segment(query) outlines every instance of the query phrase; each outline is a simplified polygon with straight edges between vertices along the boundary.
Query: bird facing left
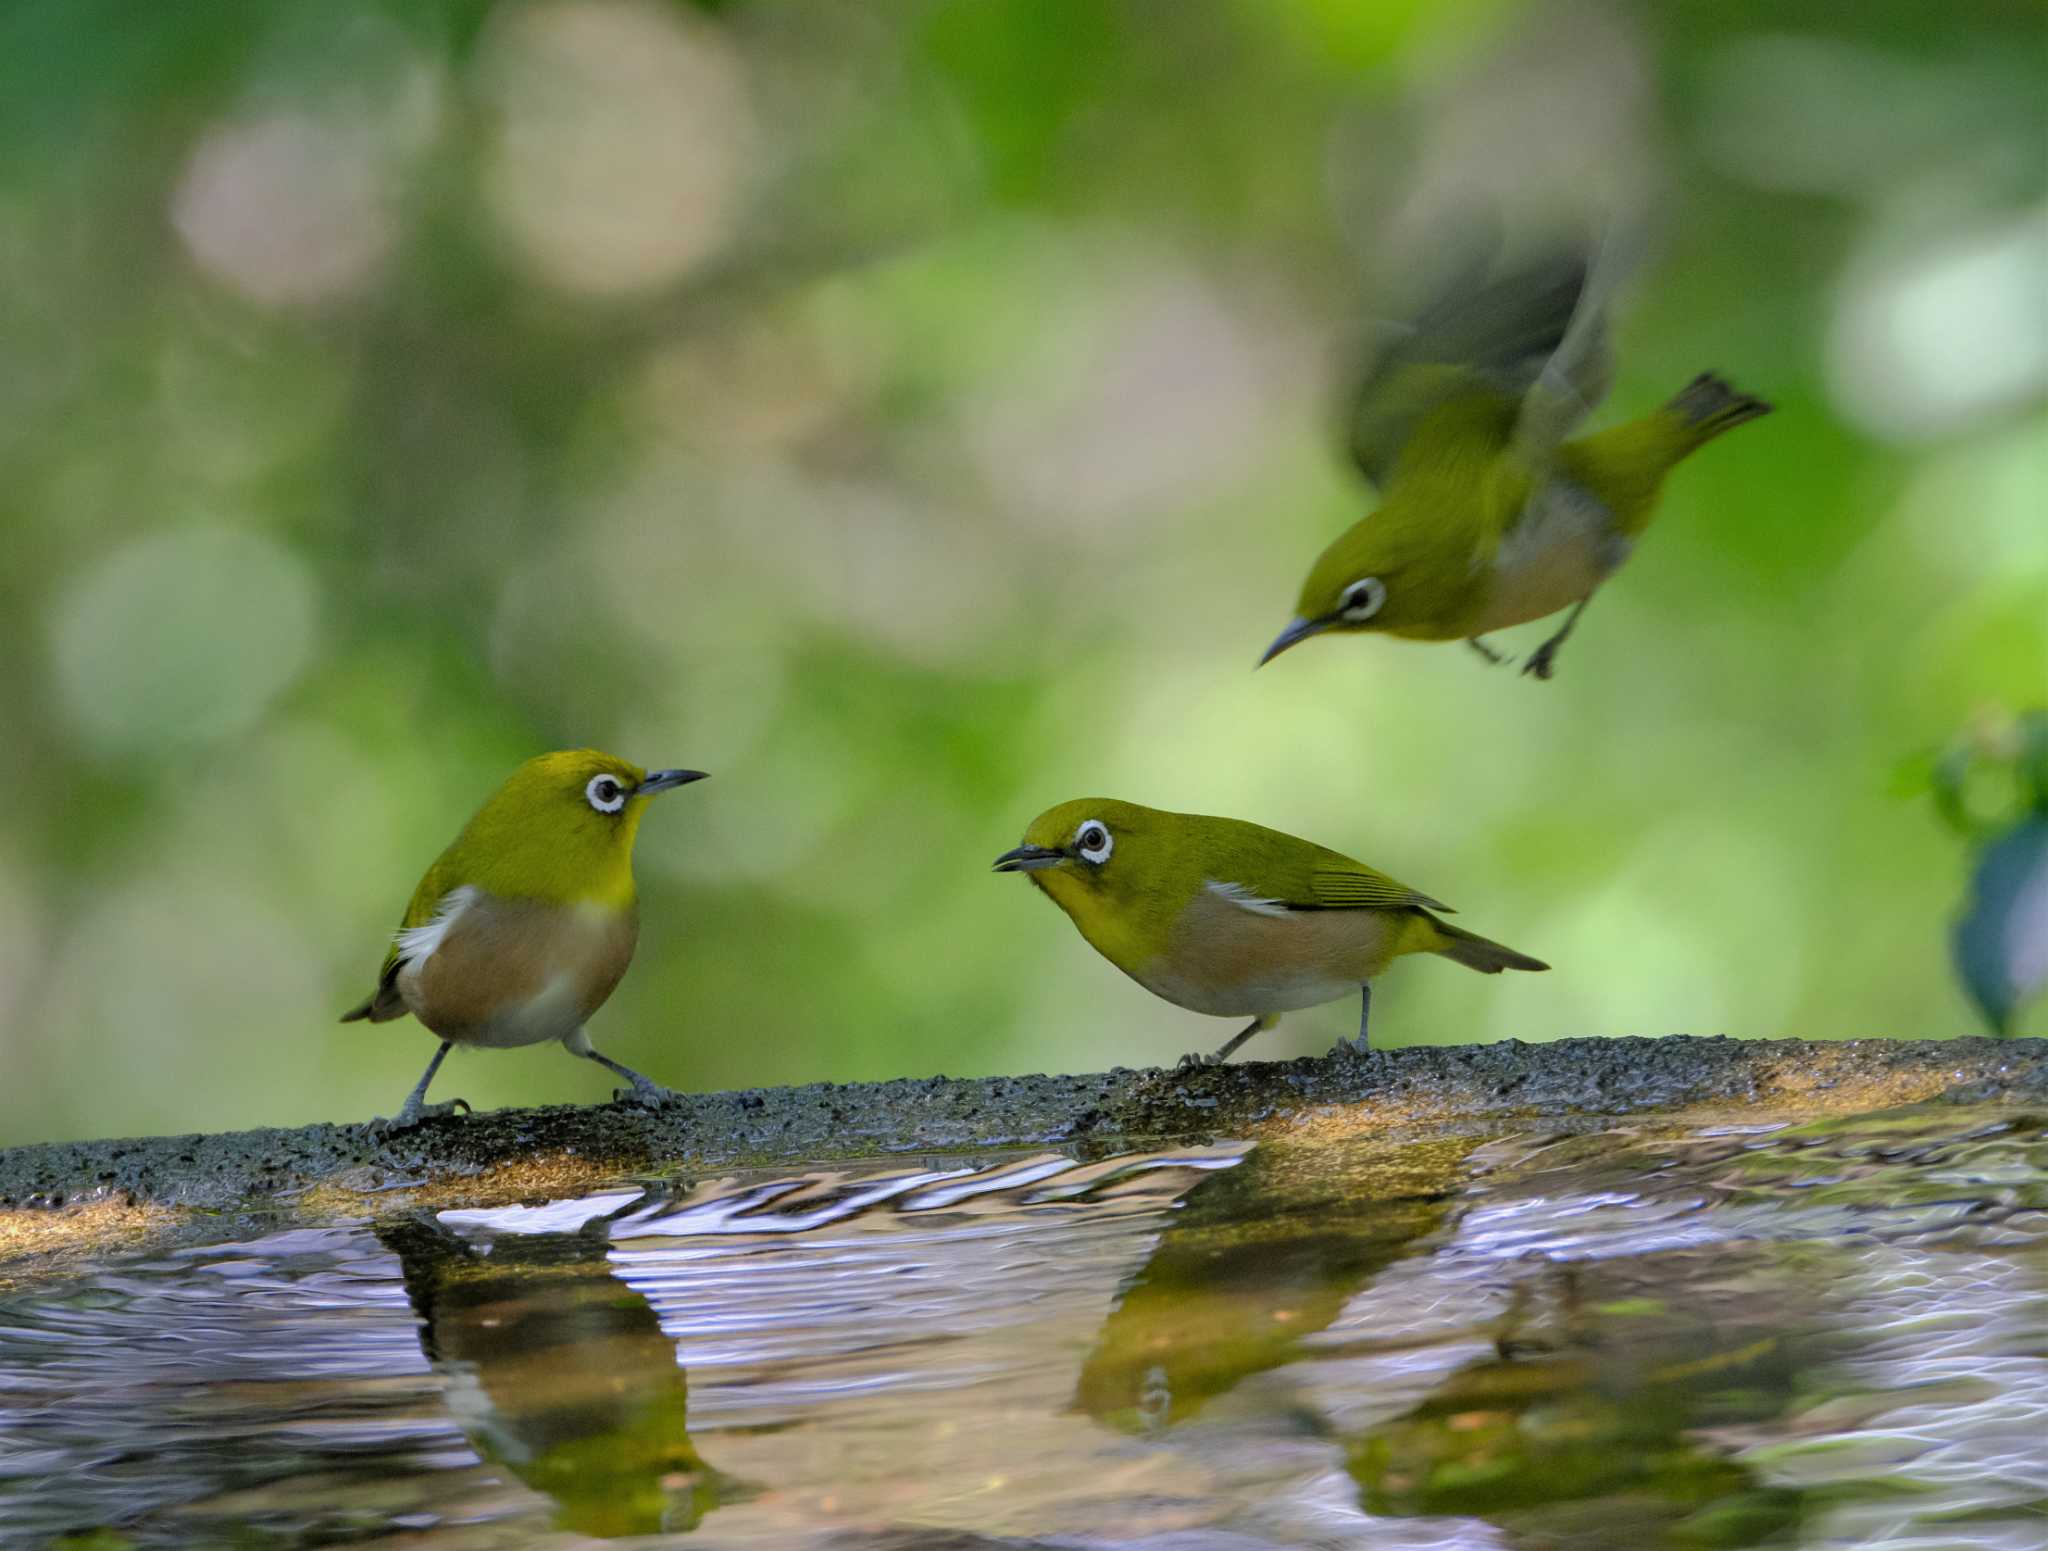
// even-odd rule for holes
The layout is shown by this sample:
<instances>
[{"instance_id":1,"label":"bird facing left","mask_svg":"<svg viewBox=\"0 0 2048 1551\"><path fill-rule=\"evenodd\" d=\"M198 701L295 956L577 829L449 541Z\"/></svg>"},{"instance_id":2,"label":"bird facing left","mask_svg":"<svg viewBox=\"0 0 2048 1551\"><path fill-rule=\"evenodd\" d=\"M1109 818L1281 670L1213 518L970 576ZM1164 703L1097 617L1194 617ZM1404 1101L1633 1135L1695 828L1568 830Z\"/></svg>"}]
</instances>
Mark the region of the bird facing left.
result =
<instances>
[{"instance_id":1,"label":"bird facing left","mask_svg":"<svg viewBox=\"0 0 2048 1551\"><path fill-rule=\"evenodd\" d=\"M392 1131L469 1106L460 1099L428 1105L426 1091L453 1045L506 1048L556 1041L628 1080L632 1100L655 1107L675 1097L670 1091L592 1048L584 1024L610 996L630 963L639 934L632 852L649 797L705 778L705 772L683 769L647 770L593 749L541 754L516 768L421 878L385 959L375 991L341 1020L385 1022L411 1013L442 1042L397 1115L371 1124Z\"/></svg>"}]
</instances>

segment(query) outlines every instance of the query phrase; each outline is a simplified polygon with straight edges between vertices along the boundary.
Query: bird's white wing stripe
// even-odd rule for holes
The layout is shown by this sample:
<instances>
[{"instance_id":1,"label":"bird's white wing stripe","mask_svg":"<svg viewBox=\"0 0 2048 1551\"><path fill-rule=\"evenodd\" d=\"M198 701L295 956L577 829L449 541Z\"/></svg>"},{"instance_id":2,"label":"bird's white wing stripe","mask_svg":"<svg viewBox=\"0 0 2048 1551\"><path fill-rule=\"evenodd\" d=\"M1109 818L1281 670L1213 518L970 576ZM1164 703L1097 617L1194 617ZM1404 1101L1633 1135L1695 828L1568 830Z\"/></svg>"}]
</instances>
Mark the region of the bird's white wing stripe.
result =
<instances>
[{"instance_id":1,"label":"bird's white wing stripe","mask_svg":"<svg viewBox=\"0 0 2048 1551\"><path fill-rule=\"evenodd\" d=\"M422 925L400 929L395 935L400 960L420 965L437 950L455 924L477 899L480 891L474 886L465 885L452 890L441 899L433 916Z\"/></svg>"},{"instance_id":2,"label":"bird's white wing stripe","mask_svg":"<svg viewBox=\"0 0 2048 1551\"><path fill-rule=\"evenodd\" d=\"M1283 902L1258 896L1242 884L1211 879L1204 886L1212 894L1254 914L1277 917L1289 914L1289 907Z\"/></svg>"}]
</instances>

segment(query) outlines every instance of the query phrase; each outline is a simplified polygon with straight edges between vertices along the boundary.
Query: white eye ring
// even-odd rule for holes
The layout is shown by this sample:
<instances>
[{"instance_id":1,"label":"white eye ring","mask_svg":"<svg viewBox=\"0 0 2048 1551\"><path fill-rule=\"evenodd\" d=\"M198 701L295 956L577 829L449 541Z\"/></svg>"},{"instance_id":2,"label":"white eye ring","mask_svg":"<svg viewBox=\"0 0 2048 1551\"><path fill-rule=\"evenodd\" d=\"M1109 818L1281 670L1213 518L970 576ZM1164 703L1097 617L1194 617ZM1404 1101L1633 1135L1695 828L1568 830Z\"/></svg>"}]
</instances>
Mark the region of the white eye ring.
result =
<instances>
[{"instance_id":1,"label":"white eye ring","mask_svg":"<svg viewBox=\"0 0 2048 1551\"><path fill-rule=\"evenodd\" d=\"M1076 848L1082 859L1098 866L1108 860L1114 848L1114 840L1107 827L1099 820L1090 819L1082 823L1076 830L1074 840Z\"/></svg>"},{"instance_id":2,"label":"white eye ring","mask_svg":"<svg viewBox=\"0 0 2048 1551\"><path fill-rule=\"evenodd\" d=\"M590 779L585 788L586 799L591 807L598 812L608 814L617 813L622 809L629 794L621 781L615 776L608 773L600 773Z\"/></svg>"},{"instance_id":3,"label":"white eye ring","mask_svg":"<svg viewBox=\"0 0 2048 1551\"><path fill-rule=\"evenodd\" d=\"M1345 589L1340 600L1340 615L1345 621L1356 623L1369 619L1383 607L1387 594L1385 585L1376 577L1365 577L1354 582Z\"/></svg>"}]
</instances>

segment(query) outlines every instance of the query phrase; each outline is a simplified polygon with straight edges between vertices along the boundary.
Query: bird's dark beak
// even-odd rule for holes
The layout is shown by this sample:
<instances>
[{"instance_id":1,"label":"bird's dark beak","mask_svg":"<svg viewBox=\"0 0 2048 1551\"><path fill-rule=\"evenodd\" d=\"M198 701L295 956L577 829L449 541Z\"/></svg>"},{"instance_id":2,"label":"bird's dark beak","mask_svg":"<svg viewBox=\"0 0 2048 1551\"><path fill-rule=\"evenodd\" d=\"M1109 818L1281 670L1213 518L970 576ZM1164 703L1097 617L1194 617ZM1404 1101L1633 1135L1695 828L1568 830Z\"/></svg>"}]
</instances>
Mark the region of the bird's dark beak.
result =
<instances>
[{"instance_id":1,"label":"bird's dark beak","mask_svg":"<svg viewBox=\"0 0 2048 1551\"><path fill-rule=\"evenodd\" d=\"M707 778L707 772L684 769L666 769L649 773L635 789L635 796L646 796Z\"/></svg>"},{"instance_id":2,"label":"bird's dark beak","mask_svg":"<svg viewBox=\"0 0 2048 1551\"><path fill-rule=\"evenodd\" d=\"M1059 849L1028 845L1022 845L1000 855L993 864L993 870L1000 872L1029 872L1054 866L1065 860L1065 853Z\"/></svg>"},{"instance_id":3,"label":"bird's dark beak","mask_svg":"<svg viewBox=\"0 0 2048 1551\"><path fill-rule=\"evenodd\" d=\"M1267 648L1256 666L1262 666L1301 641L1319 633L1328 627L1328 621L1294 618Z\"/></svg>"}]
</instances>

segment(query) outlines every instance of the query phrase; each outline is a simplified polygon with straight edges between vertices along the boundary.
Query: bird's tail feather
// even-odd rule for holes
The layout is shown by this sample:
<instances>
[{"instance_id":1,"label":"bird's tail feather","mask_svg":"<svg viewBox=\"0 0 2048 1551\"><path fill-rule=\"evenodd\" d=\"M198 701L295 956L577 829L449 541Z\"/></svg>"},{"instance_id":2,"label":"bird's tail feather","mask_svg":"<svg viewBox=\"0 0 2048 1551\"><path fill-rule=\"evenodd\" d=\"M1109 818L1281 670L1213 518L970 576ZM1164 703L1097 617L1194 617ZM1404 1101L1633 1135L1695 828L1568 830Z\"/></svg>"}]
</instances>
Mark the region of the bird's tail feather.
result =
<instances>
[{"instance_id":1,"label":"bird's tail feather","mask_svg":"<svg viewBox=\"0 0 2048 1551\"><path fill-rule=\"evenodd\" d=\"M1526 971L1546 971L1550 965L1499 943L1439 920L1432 916L1431 920L1441 941L1432 950L1478 972L1492 974L1507 969Z\"/></svg>"},{"instance_id":2,"label":"bird's tail feather","mask_svg":"<svg viewBox=\"0 0 2048 1551\"><path fill-rule=\"evenodd\" d=\"M1694 379L1663 407L1683 425L1698 445L1734 427L1772 412L1773 406L1762 399L1740 392L1714 373L1704 373Z\"/></svg>"},{"instance_id":3,"label":"bird's tail feather","mask_svg":"<svg viewBox=\"0 0 2048 1551\"><path fill-rule=\"evenodd\" d=\"M390 1021L405 1015L408 1009L397 987L395 972L388 971L381 980L376 992L341 1017L340 1022L369 1021L376 1023Z\"/></svg>"}]
</instances>

